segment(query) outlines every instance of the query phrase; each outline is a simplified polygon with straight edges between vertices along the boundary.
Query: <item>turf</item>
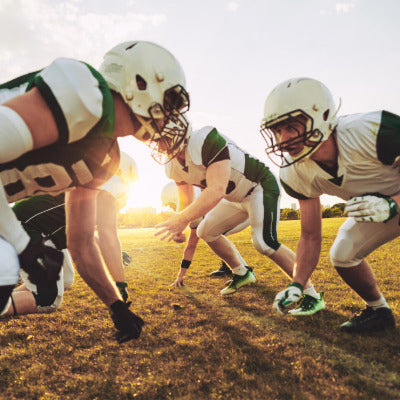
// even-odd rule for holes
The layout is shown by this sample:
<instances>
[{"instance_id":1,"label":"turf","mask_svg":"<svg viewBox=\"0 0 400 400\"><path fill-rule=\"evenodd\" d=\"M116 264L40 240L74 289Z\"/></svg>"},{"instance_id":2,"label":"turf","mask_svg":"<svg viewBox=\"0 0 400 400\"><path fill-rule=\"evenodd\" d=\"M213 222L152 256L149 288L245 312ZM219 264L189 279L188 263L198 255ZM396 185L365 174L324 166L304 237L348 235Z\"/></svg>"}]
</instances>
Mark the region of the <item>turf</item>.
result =
<instances>
[{"instance_id":1,"label":"turf","mask_svg":"<svg viewBox=\"0 0 400 400\"><path fill-rule=\"evenodd\" d=\"M232 296L222 297L218 293L225 284L225 278L210 278L209 273L219 267L217 257L201 241L182 288L171 288L180 264L183 245L162 242L155 238L153 229L120 230L123 249L131 254L132 262L126 270L133 310L146 321L140 339L119 345L112 338L114 330L106 308L78 277L71 290L66 293L60 312L48 315L32 315L0 320L0 399L183 399L187 400L202 399L400 399L400 352L399 329L370 336L354 336L339 332L338 326L363 307L362 301L343 283L329 263L329 248L343 219L323 219L324 242L319 265L313 276L316 289L325 293L326 309L315 316L303 318L279 317L272 312L271 305L276 293L287 285L288 280L270 260L256 252L251 243L249 229L231 237L257 276L257 283L242 288ZM396 239L373 253L369 258L385 296L393 310L396 320L400 318L398 261L400 240ZM280 241L294 250L299 236L299 221L281 221L279 232Z\"/></svg>"}]
</instances>

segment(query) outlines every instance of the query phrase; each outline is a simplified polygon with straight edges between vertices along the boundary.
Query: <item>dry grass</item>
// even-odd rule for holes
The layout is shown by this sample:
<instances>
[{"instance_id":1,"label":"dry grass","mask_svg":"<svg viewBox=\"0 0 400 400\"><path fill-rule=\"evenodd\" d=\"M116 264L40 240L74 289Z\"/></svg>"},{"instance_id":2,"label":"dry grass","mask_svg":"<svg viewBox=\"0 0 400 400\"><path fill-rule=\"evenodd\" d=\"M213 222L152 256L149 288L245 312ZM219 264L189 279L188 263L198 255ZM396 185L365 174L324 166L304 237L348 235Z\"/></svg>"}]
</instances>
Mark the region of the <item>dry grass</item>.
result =
<instances>
[{"instance_id":1,"label":"dry grass","mask_svg":"<svg viewBox=\"0 0 400 400\"><path fill-rule=\"evenodd\" d=\"M113 328L106 309L78 278L72 289L65 295L62 310L52 315L33 315L0 321L0 399L8 399L207 399L400 399L400 351L399 330L373 336L353 336L339 332L338 326L363 306L358 297L349 290L329 264L328 251L342 219L324 220L324 246L319 267L312 278L316 288L325 292L326 310L313 317L302 319L278 317L272 313L271 304L276 293L287 285L287 280L271 261L257 253L252 246L248 230L231 237L244 257L255 270L258 279L256 283L227 298L222 298L218 292L224 285L224 279L209 278L208 274L219 266L216 257L201 241L186 280L187 287L172 290L169 285L174 279L180 262L183 245L164 243L153 237L154 230L122 230L120 234L124 250L129 251L134 261L126 270L134 310L146 320L141 339L119 345L111 339ZM397 320L400 316L399 297L400 280L398 272L399 240L395 240L372 254L370 260ZM280 240L295 251L299 233L299 221L282 221L280 228Z\"/></svg>"}]
</instances>

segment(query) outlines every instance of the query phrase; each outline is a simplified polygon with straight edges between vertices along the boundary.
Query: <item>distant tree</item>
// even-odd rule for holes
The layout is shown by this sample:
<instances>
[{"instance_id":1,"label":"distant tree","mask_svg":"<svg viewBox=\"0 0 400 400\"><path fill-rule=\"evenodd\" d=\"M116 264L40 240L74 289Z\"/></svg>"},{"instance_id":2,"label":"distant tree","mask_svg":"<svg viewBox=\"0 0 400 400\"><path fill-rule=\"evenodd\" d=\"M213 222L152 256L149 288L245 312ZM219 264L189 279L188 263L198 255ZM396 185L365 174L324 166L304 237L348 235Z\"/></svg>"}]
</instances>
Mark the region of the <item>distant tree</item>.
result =
<instances>
[{"instance_id":1,"label":"distant tree","mask_svg":"<svg viewBox=\"0 0 400 400\"><path fill-rule=\"evenodd\" d=\"M281 219L284 220L294 220L299 219L299 211L288 208L283 208L285 209L281 209L280 214Z\"/></svg>"},{"instance_id":2,"label":"distant tree","mask_svg":"<svg viewBox=\"0 0 400 400\"><path fill-rule=\"evenodd\" d=\"M322 214L323 218L341 217L344 216L344 211L345 203L338 203L329 208L324 209Z\"/></svg>"}]
</instances>

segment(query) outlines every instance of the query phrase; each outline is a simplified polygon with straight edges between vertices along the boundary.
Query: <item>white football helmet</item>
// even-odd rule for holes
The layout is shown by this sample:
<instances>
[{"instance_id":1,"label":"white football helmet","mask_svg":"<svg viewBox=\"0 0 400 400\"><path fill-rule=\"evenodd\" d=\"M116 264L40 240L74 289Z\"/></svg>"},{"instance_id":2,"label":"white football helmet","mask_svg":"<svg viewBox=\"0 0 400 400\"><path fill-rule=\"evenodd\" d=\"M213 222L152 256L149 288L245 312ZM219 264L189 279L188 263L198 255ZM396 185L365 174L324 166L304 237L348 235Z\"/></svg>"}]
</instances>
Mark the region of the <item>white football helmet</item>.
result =
<instances>
[{"instance_id":1,"label":"white football helmet","mask_svg":"<svg viewBox=\"0 0 400 400\"><path fill-rule=\"evenodd\" d=\"M142 126L134 135L138 139L147 143L158 140L163 131L171 122L175 124L174 133L185 136L187 128L187 123L183 116L190 106L189 96L185 88L186 83L183 69L175 57L164 48L154 43L145 41L130 41L119 44L105 54L104 60L99 69L111 89L119 93L131 109Z\"/></svg>"},{"instance_id":2,"label":"white football helmet","mask_svg":"<svg viewBox=\"0 0 400 400\"><path fill-rule=\"evenodd\" d=\"M328 138L335 128L337 124L337 113L340 107L336 108L333 98L328 88L323 84L315 79L307 78L293 78L282 83L275 87L269 95L266 100L264 108L264 117L261 124L261 133L267 143L266 152L273 163L281 167L286 167L306 158L310 157L312 153L316 151L320 144ZM305 129L303 133L296 137L281 143L279 135L273 130L277 125L300 116L302 116L306 119L304 123ZM304 149L295 156L291 157L287 152L290 147L300 142L304 144ZM272 155L279 156L281 164L277 163Z\"/></svg>"},{"instance_id":3,"label":"white football helmet","mask_svg":"<svg viewBox=\"0 0 400 400\"><path fill-rule=\"evenodd\" d=\"M126 153L121 151L120 154L120 163L119 168L116 174L118 175L125 184L129 184L134 182L138 180L138 174L137 165L133 158L131 157Z\"/></svg>"},{"instance_id":4,"label":"white football helmet","mask_svg":"<svg viewBox=\"0 0 400 400\"><path fill-rule=\"evenodd\" d=\"M183 115L178 121L170 121L164 128L160 134L155 134L152 140L147 143L152 150L151 155L155 161L162 165L167 163L177 155L184 147L187 143L192 131L191 125Z\"/></svg>"},{"instance_id":5,"label":"white football helmet","mask_svg":"<svg viewBox=\"0 0 400 400\"><path fill-rule=\"evenodd\" d=\"M169 182L164 186L162 190L161 195L162 206L165 207L169 207L175 211L176 211L178 204L178 190L177 186L175 182Z\"/></svg>"}]
</instances>

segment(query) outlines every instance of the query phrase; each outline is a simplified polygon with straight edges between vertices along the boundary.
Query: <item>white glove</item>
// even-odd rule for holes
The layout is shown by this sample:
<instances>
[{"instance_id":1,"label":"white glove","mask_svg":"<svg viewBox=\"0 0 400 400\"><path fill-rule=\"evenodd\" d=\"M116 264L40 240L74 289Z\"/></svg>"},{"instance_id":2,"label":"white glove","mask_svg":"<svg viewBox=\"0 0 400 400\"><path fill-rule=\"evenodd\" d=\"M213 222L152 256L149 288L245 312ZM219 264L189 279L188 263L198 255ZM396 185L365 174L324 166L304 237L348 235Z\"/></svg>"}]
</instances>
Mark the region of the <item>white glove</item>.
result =
<instances>
[{"instance_id":1,"label":"white glove","mask_svg":"<svg viewBox=\"0 0 400 400\"><path fill-rule=\"evenodd\" d=\"M385 197L385 198L368 195L364 196L352 197L346 204L344 211L346 216L355 218L356 221L361 222L365 221L370 222L386 222L398 214L399 210L395 201L389 197Z\"/></svg>"},{"instance_id":2,"label":"white glove","mask_svg":"<svg viewBox=\"0 0 400 400\"><path fill-rule=\"evenodd\" d=\"M275 298L273 305L273 310L279 314L283 315L287 312L286 308L294 303L297 303L301 298L303 294L303 287L301 284L293 282L284 290L278 293Z\"/></svg>"}]
</instances>

